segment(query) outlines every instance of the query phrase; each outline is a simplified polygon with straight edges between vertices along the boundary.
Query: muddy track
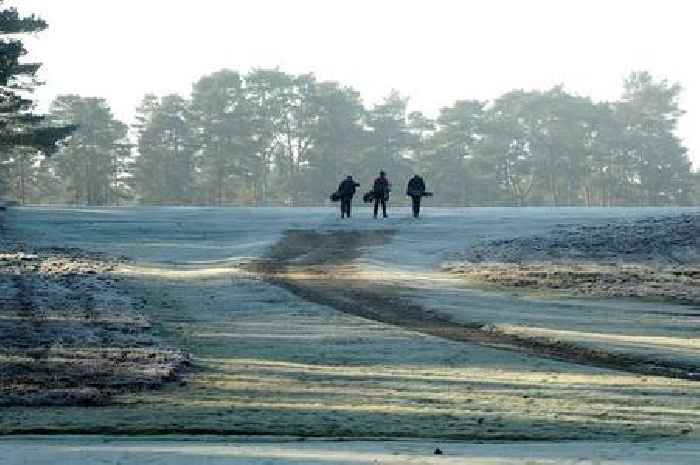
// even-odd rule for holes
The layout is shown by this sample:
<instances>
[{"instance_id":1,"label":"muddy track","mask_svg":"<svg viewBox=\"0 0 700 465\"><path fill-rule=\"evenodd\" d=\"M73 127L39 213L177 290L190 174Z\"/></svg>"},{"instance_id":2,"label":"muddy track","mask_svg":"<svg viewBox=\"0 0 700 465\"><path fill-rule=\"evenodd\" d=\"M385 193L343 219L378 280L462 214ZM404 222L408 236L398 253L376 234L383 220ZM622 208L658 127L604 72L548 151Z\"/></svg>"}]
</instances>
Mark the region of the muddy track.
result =
<instances>
[{"instance_id":1,"label":"muddy track","mask_svg":"<svg viewBox=\"0 0 700 465\"><path fill-rule=\"evenodd\" d=\"M454 341L476 344L544 358L640 374L694 380L700 380L698 367L632 355L595 350L568 343L516 336L486 329L481 321L470 324L458 323L439 313L401 298L396 288L379 282L362 279L352 261L362 255L369 247L381 245L391 240L394 231L386 230L327 233L293 230L286 233L265 258L249 264L246 268L260 276L265 281L283 288L308 301L332 307L345 313Z\"/></svg>"}]
</instances>

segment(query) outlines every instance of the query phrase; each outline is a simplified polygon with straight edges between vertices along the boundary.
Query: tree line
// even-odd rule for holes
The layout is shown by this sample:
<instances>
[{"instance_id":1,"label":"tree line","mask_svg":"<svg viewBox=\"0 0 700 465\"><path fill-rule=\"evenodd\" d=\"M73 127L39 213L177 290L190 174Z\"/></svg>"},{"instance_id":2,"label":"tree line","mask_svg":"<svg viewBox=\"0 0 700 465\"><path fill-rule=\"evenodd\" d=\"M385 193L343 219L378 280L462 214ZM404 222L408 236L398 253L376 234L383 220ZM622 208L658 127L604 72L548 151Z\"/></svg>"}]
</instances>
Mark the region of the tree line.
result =
<instances>
[{"instance_id":1,"label":"tree line","mask_svg":"<svg viewBox=\"0 0 700 465\"><path fill-rule=\"evenodd\" d=\"M396 184L394 202L406 203L402 189L412 173L421 173L435 194L433 204L461 206L526 206L530 205L579 206L685 205L698 204L698 175L692 170L687 151L674 132L682 112L678 103L681 87L643 71L630 73L624 80L620 100L602 103L566 91L562 85L543 91L513 90L491 101L459 100L432 118L408 108L408 99L394 90L379 103L366 107L358 91L336 82L320 81L312 74L290 74L277 69L255 69L245 74L225 69L203 77L193 84L190 96L146 94L137 110L136 122L131 128L114 117L106 99L62 94L52 103L48 117L31 115L31 100L17 96L21 81L29 91L38 65L24 65L18 60L25 52L19 40L2 40L2 105L0 109L0 178L7 191L20 202L89 205L283 205L296 206L325 204L343 176L350 174L367 186L382 168ZM34 17L22 18L12 9L2 12L2 34L42 30L46 23Z\"/></svg>"}]
</instances>

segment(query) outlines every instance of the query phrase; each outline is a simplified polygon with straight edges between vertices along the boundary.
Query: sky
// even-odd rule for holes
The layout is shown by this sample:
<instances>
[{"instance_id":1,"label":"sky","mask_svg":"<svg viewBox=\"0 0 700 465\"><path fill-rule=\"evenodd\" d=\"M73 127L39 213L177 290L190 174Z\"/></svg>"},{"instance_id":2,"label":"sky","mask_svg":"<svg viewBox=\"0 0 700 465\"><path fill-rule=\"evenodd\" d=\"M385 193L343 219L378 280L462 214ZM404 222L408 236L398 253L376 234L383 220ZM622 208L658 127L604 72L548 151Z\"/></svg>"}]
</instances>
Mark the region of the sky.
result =
<instances>
[{"instance_id":1,"label":"sky","mask_svg":"<svg viewBox=\"0 0 700 465\"><path fill-rule=\"evenodd\" d=\"M313 72L320 80L335 80L358 89L369 106L394 89L409 97L410 110L421 110L430 116L459 99L491 100L513 89L544 89L563 83L568 91L600 101L620 98L623 77L633 70L647 70L657 77L682 84L681 106L687 113L681 119L678 135L684 140L696 168L700 168L700 103L699 6L688 0L478 0L351 0L196 0L8 0L4 4L17 6L23 13L36 13L49 22L49 30L27 39L28 59L44 63L40 77L47 83L35 93L40 108L45 109L56 95L69 93L106 98L117 117L131 124L137 106L145 93L189 95L193 81L224 67L244 72L256 67L278 67L290 73Z\"/></svg>"}]
</instances>

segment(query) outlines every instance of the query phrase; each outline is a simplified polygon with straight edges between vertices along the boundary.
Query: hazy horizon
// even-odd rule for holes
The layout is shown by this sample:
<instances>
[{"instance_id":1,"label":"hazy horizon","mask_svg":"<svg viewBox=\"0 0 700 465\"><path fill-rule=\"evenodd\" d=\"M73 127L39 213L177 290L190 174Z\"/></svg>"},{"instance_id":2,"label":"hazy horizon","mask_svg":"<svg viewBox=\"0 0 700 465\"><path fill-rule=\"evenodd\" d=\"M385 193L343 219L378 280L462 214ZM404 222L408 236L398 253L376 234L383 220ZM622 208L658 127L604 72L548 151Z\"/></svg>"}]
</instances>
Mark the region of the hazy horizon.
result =
<instances>
[{"instance_id":1,"label":"hazy horizon","mask_svg":"<svg viewBox=\"0 0 700 465\"><path fill-rule=\"evenodd\" d=\"M694 131L700 121L700 68L692 58L694 6L677 1L661 9L652 2L591 2L575 7L551 1L530 2L526 5L507 0L467 6L437 0L424 7L418 2L354 2L348 9L318 1L290 4L268 0L247 4L223 4L210 0L203 0L194 5L126 0L115 4L82 0L16 0L7 2L25 13L35 13L50 22L49 30L27 40L30 58L44 63L40 76L47 83L36 92L39 107L45 109L56 95L69 93L106 98L117 117L131 124L137 105L145 93L189 95L192 83L204 75L225 67L245 72L254 67L277 67L292 73L313 72L319 79L339 81L360 91L366 104L376 103L393 88L410 98L409 109L422 111L430 116L459 99L491 100L514 88L544 89L563 83L568 91L598 100L616 100L621 94L623 77L632 70L646 69L657 77L682 84L681 107L688 112L680 120L678 134L684 141L695 167L700 166L700 138Z\"/></svg>"}]
</instances>

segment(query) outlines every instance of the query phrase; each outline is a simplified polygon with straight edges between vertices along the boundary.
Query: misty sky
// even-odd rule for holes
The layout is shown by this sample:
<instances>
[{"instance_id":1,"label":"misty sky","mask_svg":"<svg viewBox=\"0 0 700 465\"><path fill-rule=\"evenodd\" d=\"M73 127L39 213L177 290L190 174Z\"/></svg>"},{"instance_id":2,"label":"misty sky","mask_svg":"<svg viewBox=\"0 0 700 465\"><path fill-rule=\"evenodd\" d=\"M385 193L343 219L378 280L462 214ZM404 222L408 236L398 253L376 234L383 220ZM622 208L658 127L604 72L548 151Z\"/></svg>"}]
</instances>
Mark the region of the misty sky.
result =
<instances>
[{"instance_id":1,"label":"misty sky","mask_svg":"<svg viewBox=\"0 0 700 465\"><path fill-rule=\"evenodd\" d=\"M544 89L563 82L569 91L606 101L620 96L622 79L631 70L644 69L685 86L681 102L686 112L679 131L697 168L700 164L700 69L698 7L685 0L648 1L614 0L559 1L551 0L414 1L368 0L266 0L244 1L202 0L13 0L5 2L27 13L37 13L49 21L51 29L27 41L33 59L44 62L41 78L48 82L37 94L43 109L56 94L67 93L106 97L118 117L130 124L137 104L146 92L189 94L192 83L203 75L225 67L245 72L252 67L279 67L286 72L314 72L321 80L336 80L355 87L371 105L394 88L411 97L410 107L434 116L439 108L462 98L492 99L513 88Z\"/></svg>"}]
</instances>

